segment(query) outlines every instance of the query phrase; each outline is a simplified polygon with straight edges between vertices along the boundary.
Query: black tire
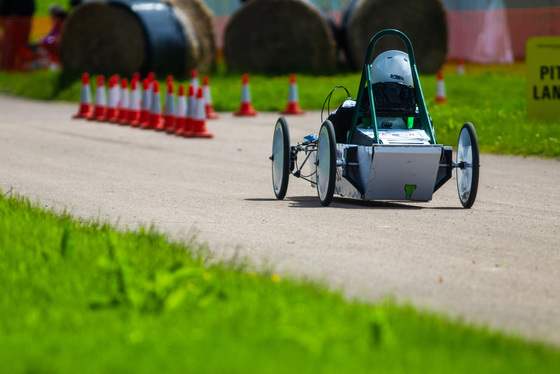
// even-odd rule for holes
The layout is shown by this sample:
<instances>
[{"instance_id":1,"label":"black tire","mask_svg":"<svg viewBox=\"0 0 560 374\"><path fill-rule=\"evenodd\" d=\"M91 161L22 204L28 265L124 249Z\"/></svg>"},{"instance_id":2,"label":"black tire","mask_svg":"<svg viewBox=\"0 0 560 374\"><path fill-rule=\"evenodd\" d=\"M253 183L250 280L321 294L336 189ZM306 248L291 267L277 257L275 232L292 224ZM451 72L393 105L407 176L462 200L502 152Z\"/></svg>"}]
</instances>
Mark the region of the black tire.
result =
<instances>
[{"instance_id":1,"label":"black tire","mask_svg":"<svg viewBox=\"0 0 560 374\"><path fill-rule=\"evenodd\" d=\"M464 208L471 208L475 201L477 193L479 180L479 171L480 163L477 136L474 126L470 123L465 123L460 132L457 148L457 156L456 160L458 165L456 171L457 187L460 201Z\"/></svg>"},{"instance_id":2,"label":"black tire","mask_svg":"<svg viewBox=\"0 0 560 374\"><path fill-rule=\"evenodd\" d=\"M274 129L271 162L272 160L272 179L273 189L277 199L281 200L285 197L287 190L290 171L290 139L288 125L286 120L284 117L280 117L277 122Z\"/></svg>"},{"instance_id":3,"label":"black tire","mask_svg":"<svg viewBox=\"0 0 560 374\"><path fill-rule=\"evenodd\" d=\"M330 120L325 120L321 127L319 134L317 143L316 174L317 179L316 184L318 196L323 206L327 206L331 203L334 193L336 170L336 141L334 128Z\"/></svg>"}]
</instances>

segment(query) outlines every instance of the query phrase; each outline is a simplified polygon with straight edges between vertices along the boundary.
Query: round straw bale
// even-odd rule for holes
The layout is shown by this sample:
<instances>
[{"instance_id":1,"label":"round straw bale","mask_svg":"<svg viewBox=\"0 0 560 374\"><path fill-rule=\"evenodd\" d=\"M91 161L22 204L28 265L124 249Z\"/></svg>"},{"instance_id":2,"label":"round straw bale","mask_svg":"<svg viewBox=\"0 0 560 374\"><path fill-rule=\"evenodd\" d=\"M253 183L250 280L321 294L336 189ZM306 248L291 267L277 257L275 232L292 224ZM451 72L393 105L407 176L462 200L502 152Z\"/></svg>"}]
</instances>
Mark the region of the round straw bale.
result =
<instances>
[{"instance_id":1,"label":"round straw bale","mask_svg":"<svg viewBox=\"0 0 560 374\"><path fill-rule=\"evenodd\" d=\"M224 50L225 58L229 68L234 71L243 71L277 73L287 73L301 71L323 73L333 70L336 64L336 43L333 31L327 20L327 16L310 2L301 0L252 0L244 3L231 17L226 27L224 41Z\"/></svg>"},{"instance_id":2,"label":"round straw bale","mask_svg":"<svg viewBox=\"0 0 560 374\"><path fill-rule=\"evenodd\" d=\"M62 31L59 54L61 62L65 70L78 72L85 71L92 73L109 75L116 73L128 76L142 68L147 56L147 49L142 26L137 18L130 12L121 7L117 7L105 2L85 2L74 8L67 17Z\"/></svg>"},{"instance_id":3,"label":"round straw bale","mask_svg":"<svg viewBox=\"0 0 560 374\"><path fill-rule=\"evenodd\" d=\"M179 18L182 23L187 40L192 40L192 45L196 47L193 53L196 60L196 66L199 70L206 71L211 70L215 61L216 53L216 44L213 23L213 13L205 4L202 0L166 0L167 3L171 4L183 13Z\"/></svg>"},{"instance_id":4,"label":"round straw bale","mask_svg":"<svg viewBox=\"0 0 560 374\"><path fill-rule=\"evenodd\" d=\"M173 11L178 20L181 25L182 30L187 46L184 51L186 65L185 68L185 72L189 71L193 68L201 68L201 50L199 38L190 18L178 7L170 2ZM204 68L200 70L208 70Z\"/></svg>"},{"instance_id":5,"label":"round straw bale","mask_svg":"<svg viewBox=\"0 0 560 374\"><path fill-rule=\"evenodd\" d=\"M444 63L448 45L448 35L445 8L440 0L353 0L346 8L343 21L345 50L351 67L358 70L362 69L369 41L379 31L390 28L399 30L406 34L411 41L413 48L418 70L424 73L432 74L437 72ZM387 49L395 49L406 50L404 44L396 37L388 36L379 40L374 51L374 57Z\"/></svg>"}]
</instances>

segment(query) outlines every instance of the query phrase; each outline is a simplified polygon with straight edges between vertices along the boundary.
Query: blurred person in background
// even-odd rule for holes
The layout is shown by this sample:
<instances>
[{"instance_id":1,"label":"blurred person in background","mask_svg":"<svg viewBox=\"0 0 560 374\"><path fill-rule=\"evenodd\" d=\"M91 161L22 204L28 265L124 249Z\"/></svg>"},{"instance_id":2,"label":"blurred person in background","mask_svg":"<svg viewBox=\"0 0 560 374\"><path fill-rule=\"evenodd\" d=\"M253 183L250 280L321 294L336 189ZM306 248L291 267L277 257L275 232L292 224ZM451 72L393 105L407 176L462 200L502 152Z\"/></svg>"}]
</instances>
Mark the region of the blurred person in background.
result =
<instances>
[{"instance_id":1,"label":"blurred person in background","mask_svg":"<svg viewBox=\"0 0 560 374\"><path fill-rule=\"evenodd\" d=\"M61 32L63 23L68 13L59 5L53 3L48 10L52 25L50 30L46 35L29 45L34 54L39 57L41 66L33 66L33 68L45 68L50 66L59 64L58 54ZM35 60L35 64L39 62Z\"/></svg>"},{"instance_id":2,"label":"blurred person in background","mask_svg":"<svg viewBox=\"0 0 560 374\"><path fill-rule=\"evenodd\" d=\"M16 70L20 68L18 60L18 54L20 50L27 48L31 28L32 16L35 11L35 4L34 0L0 0L0 27L3 31L3 37L0 43L0 51L1 55L0 62L0 69L5 70Z\"/></svg>"}]
</instances>

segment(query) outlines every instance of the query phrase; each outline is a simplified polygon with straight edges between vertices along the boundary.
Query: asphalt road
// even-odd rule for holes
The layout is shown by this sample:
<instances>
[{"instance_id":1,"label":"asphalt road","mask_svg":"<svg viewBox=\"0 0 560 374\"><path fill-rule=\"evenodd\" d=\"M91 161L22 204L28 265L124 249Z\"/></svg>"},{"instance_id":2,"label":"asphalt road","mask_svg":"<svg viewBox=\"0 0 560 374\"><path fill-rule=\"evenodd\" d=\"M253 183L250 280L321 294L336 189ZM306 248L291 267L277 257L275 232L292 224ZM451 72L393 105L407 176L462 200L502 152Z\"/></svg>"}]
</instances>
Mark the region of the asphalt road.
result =
<instances>
[{"instance_id":1,"label":"asphalt road","mask_svg":"<svg viewBox=\"0 0 560 374\"><path fill-rule=\"evenodd\" d=\"M57 211L64 209L77 217L105 219L118 225L134 228L141 224L151 224L175 238L188 239L195 235L200 242L207 243L217 258L248 257L256 264L270 266L281 274L295 274L322 280L354 297L372 301L392 294L398 301L409 301L420 307L438 311L469 322L560 345L560 206L559 202L560 164L558 160L487 155L481 155L481 177L477 201L471 210L463 209L458 199L454 178L441 188L430 203L367 203L336 197L330 207L321 207L315 191L307 182L291 178L286 200L276 201L272 190L270 160L273 126L278 116L274 113L260 113L256 118L237 118L228 113L206 124L216 139L188 139L121 126L70 119L78 105L37 102L0 96L0 188L5 192L12 190ZM288 119L293 144L305 135L319 131L320 113L314 112Z\"/></svg>"}]
</instances>

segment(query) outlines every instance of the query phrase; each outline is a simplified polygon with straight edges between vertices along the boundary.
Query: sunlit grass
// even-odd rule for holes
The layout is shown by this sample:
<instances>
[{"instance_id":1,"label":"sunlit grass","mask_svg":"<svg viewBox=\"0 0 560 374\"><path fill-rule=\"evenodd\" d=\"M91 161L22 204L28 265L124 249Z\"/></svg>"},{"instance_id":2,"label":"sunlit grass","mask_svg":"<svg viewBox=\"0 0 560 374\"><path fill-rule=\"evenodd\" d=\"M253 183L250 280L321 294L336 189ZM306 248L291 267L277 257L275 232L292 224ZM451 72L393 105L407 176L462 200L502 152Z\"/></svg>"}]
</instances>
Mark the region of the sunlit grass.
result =
<instances>
[{"instance_id":1,"label":"sunlit grass","mask_svg":"<svg viewBox=\"0 0 560 374\"><path fill-rule=\"evenodd\" d=\"M50 5L56 4L61 6L66 10L68 11L70 7L70 0L35 0L35 11L34 15L39 16L48 16L48 9Z\"/></svg>"},{"instance_id":2,"label":"sunlit grass","mask_svg":"<svg viewBox=\"0 0 560 374\"><path fill-rule=\"evenodd\" d=\"M280 274L254 269L248 264L214 261L208 253L193 243L189 245L173 242L153 229L120 232L105 223L77 221L64 214L55 214L16 197L6 197L0 190L0 316L0 360L2 373L54 372L59 373L183 373L187 372L230 373L367 373L371 372L396 373L553 373L560 365L560 352L555 348L525 342L483 329L466 326L408 306L386 301L373 305L345 300L341 294L332 292L321 286Z\"/></svg>"}]
</instances>

